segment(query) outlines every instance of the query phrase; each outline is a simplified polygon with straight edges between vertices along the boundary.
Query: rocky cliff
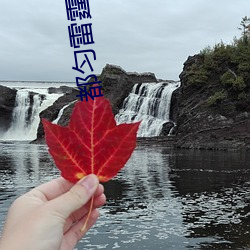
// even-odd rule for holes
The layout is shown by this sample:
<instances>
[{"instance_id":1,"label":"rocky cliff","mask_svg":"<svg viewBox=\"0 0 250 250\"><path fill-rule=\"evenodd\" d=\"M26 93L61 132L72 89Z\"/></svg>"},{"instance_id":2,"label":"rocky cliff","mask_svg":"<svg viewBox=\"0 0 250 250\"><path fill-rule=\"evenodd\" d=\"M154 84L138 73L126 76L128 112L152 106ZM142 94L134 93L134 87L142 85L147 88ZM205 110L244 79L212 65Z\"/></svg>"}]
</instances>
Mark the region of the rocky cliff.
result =
<instances>
[{"instance_id":1,"label":"rocky cliff","mask_svg":"<svg viewBox=\"0 0 250 250\"><path fill-rule=\"evenodd\" d=\"M236 65L229 65L227 61L222 61L215 71L210 70L206 76L202 81L202 70L205 63L204 56L200 55L190 56L184 64L184 68L180 76L181 84L181 88L175 91L173 98L174 102L173 109L175 110L177 122L177 129L176 146L180 148L190 148L224 150L239 150L250 149L250 83L247 78L244 81L244 88L240 90L230 86L223 85L223 73L231 71L239 78ZM194 77L195 72L200 74ZM200 82L194 81L198 79Z\"/></svg>"},{"instance_id":2,"label":"rocky cliff","mask_svg":"<svg viewBox=\"0 0 250 250\"><path fill-rule=\"evenodd\" d=\"M0 132L4 132L5 131L10 127L12 119L12 113L15 106L16 90L3 86L0 85L0 127Z\"/></svg>"}]
</instances>

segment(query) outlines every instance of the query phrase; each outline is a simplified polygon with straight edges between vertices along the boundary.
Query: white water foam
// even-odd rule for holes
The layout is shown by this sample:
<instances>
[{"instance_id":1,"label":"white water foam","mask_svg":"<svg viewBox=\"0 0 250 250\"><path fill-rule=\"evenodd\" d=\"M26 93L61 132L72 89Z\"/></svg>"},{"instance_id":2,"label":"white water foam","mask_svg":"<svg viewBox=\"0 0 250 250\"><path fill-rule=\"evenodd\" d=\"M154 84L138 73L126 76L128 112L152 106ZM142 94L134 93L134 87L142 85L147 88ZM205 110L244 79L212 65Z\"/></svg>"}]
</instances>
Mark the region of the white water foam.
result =
<instances>
[{"instance_id":1,"label":"white water foam","mask_svg":"<svg viewBox=\"0 0 250 250\"><path fill-rule=\"evenodd\" d=\"M78 101L76 100L74 101L73 101L63 107L62 108L59 112L57 118L53 121L52 122L53 124L57 124L62 116L65 109L71 105L72 104Z\"/></svg>"},{"instance_id":2,"label":"white water foam","mask_svg":"<svg viewBox=\"0 0 250 250\"><path fill-rule=\"evenodd\" d=\"M118 113L115 118L118 124L125 123L129 123L133 122L142 121L137 134L138 137L147 137L158 136L162 129L163 124L169 121L169 116L171 103L172 93L176 89L180 86L180 82L162 82L158 83L151 83L135 84L130 94L124 101L122 109Z\"/></svg>"},{"instance_id":3,"label":"white water foam","mask_svg":"<svg viewBox=\"0 0 250 250\"><path fill-rule=\"evenodd\" d=\"M24 88L17 91L15 103L15 107L13 111L11 127L4 133L0 139L6 141L6 140L17 141L28 141L35 140L37 136L37 129L39 125L40 120L39 113L44 110L53 104L62 94L49 94L47 89L30 89ZM33 97L32 103L31 104L30 92L32 92L35 91L36 93Z\"/></svg>"}]
</instances>

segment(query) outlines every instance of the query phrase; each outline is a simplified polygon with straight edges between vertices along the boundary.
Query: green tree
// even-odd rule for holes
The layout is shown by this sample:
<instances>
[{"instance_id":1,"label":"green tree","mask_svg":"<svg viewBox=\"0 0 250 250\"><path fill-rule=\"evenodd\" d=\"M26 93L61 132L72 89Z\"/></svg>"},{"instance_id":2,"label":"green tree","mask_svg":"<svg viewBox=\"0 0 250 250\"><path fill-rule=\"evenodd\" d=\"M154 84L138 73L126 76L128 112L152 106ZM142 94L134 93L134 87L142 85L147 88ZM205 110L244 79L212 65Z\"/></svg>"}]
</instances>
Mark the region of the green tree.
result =
<instances>
[{"instance_id":1,"label":"green tree","mask_svg":"<svg viewBox=\"0 0 250 250\"><path fill-rule=\"evenodd\" d=\"M239 111L249 110L250 86L250 19L246 15L242 20L239 28L242 32L242 36L239 38L235 38L231 44L226 44L222 41L212 47L208 46L200 51L199 55L186 68L185 76L187 85L192 85L198 88L202 88L206 93L206 89L211 89L215 92L207 98L206 102L208 106L215 108L219 107L222 103L231 103L232 107L229 110L241 110Z\"/></svg>"},{"instance_id":2,"label":"green tree","mask_svg":"<svg viewBox=\"0 0 250 250\"><path fill-rule=\"evenodd\" d=\"M245 17L243 17L241 22L240 25L242 27L238 27L238 29L242 31L242 36L245 43L249 42L248 41L248 39L250 35L250 17L249 19L246 15Z\"/></svg>"}]
</instances>

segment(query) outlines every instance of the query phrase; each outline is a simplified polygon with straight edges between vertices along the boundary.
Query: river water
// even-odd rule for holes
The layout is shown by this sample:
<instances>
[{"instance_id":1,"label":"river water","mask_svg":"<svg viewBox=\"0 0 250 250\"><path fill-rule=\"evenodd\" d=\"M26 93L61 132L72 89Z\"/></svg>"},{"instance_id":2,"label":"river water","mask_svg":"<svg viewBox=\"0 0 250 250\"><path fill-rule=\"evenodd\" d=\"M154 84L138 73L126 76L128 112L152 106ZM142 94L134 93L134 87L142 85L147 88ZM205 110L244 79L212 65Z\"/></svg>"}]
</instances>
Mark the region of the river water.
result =
<instances>
[{"instance_id":1,"label":"river water","mask_svg":"<svg viewBox=\"0 0 250 250\"><path fill-rule=\"evenodd\" d=\"M98 222L80 242L77 246L77 250L88 249L129 249L133 250L142 249L178 249L250 249L250 156L246 153L199 151L171 151L156 145L145 146L139 144L125 168L112 180L105 184L105 192L107 196L107 203L101 210L101 216ZM45 145L34 145L23 143L0 143L0 228L4 227L3 222L9 206L14 199L31 188L59 176L58 172L49 156Z\"/></svg>"}]
</instances>

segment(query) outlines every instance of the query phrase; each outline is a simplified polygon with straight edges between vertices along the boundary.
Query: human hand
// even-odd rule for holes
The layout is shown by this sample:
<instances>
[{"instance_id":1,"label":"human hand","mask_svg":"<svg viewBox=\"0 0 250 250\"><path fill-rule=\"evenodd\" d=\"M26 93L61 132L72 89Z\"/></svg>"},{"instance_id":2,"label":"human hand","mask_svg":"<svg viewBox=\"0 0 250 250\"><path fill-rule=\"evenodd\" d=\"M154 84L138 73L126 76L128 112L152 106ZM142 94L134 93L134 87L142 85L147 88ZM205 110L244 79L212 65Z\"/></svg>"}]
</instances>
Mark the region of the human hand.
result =
<instances>
[{"instance_id":1,"label":"human hand","mask_svg":"<svg viewBox=\"0 0 250 250\"><path fill-rule=\"evenodd\" d=\"M0 250L72 250L77 243L91 226L95 223L99 215L97 208L103 205L106 200L103 186L99 184L98 178L92 174L81 180L75 185L67 181L61 177L44 184L33 189L15 200L9 210L0 245ZM89 209L89 201L93 195L94 197L93 209L84 232L80 230L84 225Z\"/></svg>"}]
</instances>

